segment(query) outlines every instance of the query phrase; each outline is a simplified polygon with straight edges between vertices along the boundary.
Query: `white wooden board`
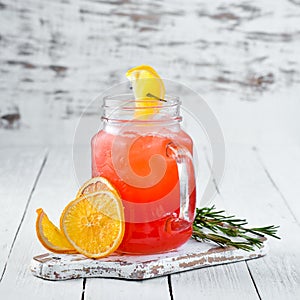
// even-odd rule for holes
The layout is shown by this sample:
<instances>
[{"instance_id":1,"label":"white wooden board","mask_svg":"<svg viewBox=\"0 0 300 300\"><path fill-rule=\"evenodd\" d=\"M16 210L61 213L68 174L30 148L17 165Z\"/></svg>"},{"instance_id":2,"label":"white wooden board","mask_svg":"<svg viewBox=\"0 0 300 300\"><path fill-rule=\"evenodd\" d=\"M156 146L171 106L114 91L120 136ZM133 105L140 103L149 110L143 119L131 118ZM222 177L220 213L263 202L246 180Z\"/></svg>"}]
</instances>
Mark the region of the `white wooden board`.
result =
<instances>
[{"instance_id":1,"label":"white wooden board","mask_svg":"<svg viewBox=\"0 0 300 300\"><path fill-rule=\"evenodd\" d=\"M249 252L232 248L233 247L224 248L205 243L196 242L195 240L189 240L186 244L176 250L162 254L138 256L121 255L115 254L103 259L90 259L78 254L60 254L48 253L36 256L32 259L31 266L31 271L35 276L50 280L61 280L88 277L100 277L119 278L133 280L138 280L152 278L178 272L187 271L192 269L257 258L265 255L267 251L266 242L262 248Z\"/></svg>"}]
</instances>

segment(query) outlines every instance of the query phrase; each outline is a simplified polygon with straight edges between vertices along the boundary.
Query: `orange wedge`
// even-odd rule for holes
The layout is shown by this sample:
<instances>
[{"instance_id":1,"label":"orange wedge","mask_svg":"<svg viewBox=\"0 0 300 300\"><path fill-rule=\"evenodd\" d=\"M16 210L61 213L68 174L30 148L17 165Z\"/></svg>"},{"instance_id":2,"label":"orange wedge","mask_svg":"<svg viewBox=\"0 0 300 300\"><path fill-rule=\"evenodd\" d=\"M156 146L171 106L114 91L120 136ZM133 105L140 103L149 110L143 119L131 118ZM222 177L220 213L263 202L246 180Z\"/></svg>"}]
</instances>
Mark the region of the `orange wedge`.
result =
<instances>
[{"instance_id":1,"label":"orange wedge","mask_svg":"<svg viewBox=\"0 0 300 300\"><path fill-rule=\"evenodd\" d=\"M80 197L84 195L102 191L107 191L111 192L117 196L115 197L120 197L116 189L106 178L102 177L95 177L93 178L92 178L83 184L79 190L76 196L76 198Z\"/></svg>"},{"instance_id":2,"label":"orange wedge","mask_svg":"<svg viewBox=\"0 0 300 300\"><path fill-rule=\"evenodd\" d=\"M91 258L99 258L107 256L116 250L121 242L124 235L124 209L121 200L119 196L109 191L102 191L84 195L79 198L77 198L67 205L61 216L60 223L61 229L70 244L80 253Z\"/></svg>"},{"instance_id":3,"label":"orange wedge","mask_svg":"<svg viewBox=\"0 0 300 300\"><path fill-rule=\"evenodd\" d=\"M36 222L36 232L39 240L45 248L53 252L58 253L78 253L74 248L68 241L62 233L59 228L58 228L50 221L48 217L43 210L40 208L36 210L38 216Z\"/></svg>"}]
</instances>

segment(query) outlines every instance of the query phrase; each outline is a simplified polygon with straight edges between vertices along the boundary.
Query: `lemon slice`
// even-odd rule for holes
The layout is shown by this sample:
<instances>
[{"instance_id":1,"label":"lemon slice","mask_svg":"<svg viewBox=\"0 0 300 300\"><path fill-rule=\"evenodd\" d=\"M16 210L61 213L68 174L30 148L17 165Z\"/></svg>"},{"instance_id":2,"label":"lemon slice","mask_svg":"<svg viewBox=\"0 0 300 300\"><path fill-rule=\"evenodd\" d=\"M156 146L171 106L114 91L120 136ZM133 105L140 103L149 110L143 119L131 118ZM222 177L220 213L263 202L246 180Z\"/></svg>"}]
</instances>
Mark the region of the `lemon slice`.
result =
<instances>
[{"instance_id":1,"label":"lemon slice","mask_svg":"<svg viewBox=\"0 0 300 300\"><path fill-rule=\"evenodd\" d=\"M146 65L142 65L133 68L127 71L126 76L131 82L136 102L135 118L140 118L152 116L159 111L159 106L161 106L165 96L165 88L164 84L162 80L158 74L151 66Z\"/></svg>"}]
</instances>

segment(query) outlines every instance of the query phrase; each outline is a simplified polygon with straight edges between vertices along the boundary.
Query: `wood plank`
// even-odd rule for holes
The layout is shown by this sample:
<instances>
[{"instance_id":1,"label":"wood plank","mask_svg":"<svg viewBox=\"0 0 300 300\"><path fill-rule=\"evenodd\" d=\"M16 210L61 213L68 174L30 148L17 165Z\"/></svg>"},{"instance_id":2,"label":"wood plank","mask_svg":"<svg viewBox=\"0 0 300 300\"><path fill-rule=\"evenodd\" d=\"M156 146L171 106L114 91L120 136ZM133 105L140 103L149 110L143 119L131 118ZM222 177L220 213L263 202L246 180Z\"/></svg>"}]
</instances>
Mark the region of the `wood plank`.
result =
<instances>
[{"instance_id":1,"label":"wood plank","mask_svg":"<svg viewBox=\"0 0 300 300\"><path fill-rule=\"evenodd\" d=\"M0 291L0 295L5 295L7 299L81 299L83 281L79 280L56 283L42 280L32 276L29 266L32 257L36 254L45 251L37 239L35 231L35 223L36 215L35 210L39 207L43 207L53 221L58 224L59 215L64 207L76 194L77 186L73 173L73 166L71 156L71 149L60 147L50 151L49 155L44 168L33 194L21 227L10 256L4 276L1 282Z\"/></svg>"},{"instance_id":2,"label":"wood plank","mask_svg":"<svg viewBox=\"0 0 300 300\"><path fill-rule=\"evenodd\" d=\"M289 207L290 210L296 220L300 225L300 200L299 202L300 192L300 146L291 146L287 145L284 147L264 147L261 149L257 149L256 152L260 161L264 168L267 175L275 188Z\"/></svg>"},{"instance_id":3,"label":"wood plank","mask_svg":"<svg viewBox=\"0 0 300 300\"><path fill-rule=\"evenodd\" d=\"M247 218L251 225L260 226L274 224L280 225L279 235L281 236L281 240L270 239L269 244L270 248L269 253L266 257L260 259L247 262L248 267L261 299L298 299L300 292L300 262L299 257L300 241L298 238L299 226L278 191L270 180L255 153L251 148L231 145L228 152L228 166L226 175L223 184L220 189L223 196L228 205L228 213ZM291 183L290 188L294 188ZM270 169L268 172L272 175ZM286 199L289 204L289 198Z\"/></svg>"},{"instance_id":4,"label":"wood plank","mask_svg":"<svg viewBox=\"0 0 300 300\"><path fill-rule=\"evenodd\" d=\"M9 148L5 147L0 149L0 204L1 208L0 229L0 280L6 267L6 263L13 245L24 215L39 173L43 167L44 160L46 154L44 149L40 147L35 147Z\"/></svg>"},{"instance_id":5,"label":"wood plank","mask_svg":"<svg viewBox=\"0 0 300 300\"><path fill-rule=\"evenodd\" d=\"M156 299L160 300L164 300L171 299L170 297L167 277L162 277L144 281L128 281L113 279L105 279L97 278L87 279L86 283L85 292L85 297L84 299L88 300L92 299L96 299L96 295L101 296L102 299L106 299L117 300L121 299L128 300L136 299L151 300Z\"/></svg>"},{"instance_id":6,"label":"wood plank","mask_svg":"<svg viewBox=\"0 0 300 300\"><path fill-rule=\"evenodd\" d=\"M224 265L206 268L185 273L176 274L171 276L172 290L175 299L229 299L237 299L237 294L239 299L259 299L248 272L246 264L242 262L232 264Z\"/></svg>"}]
</instances>

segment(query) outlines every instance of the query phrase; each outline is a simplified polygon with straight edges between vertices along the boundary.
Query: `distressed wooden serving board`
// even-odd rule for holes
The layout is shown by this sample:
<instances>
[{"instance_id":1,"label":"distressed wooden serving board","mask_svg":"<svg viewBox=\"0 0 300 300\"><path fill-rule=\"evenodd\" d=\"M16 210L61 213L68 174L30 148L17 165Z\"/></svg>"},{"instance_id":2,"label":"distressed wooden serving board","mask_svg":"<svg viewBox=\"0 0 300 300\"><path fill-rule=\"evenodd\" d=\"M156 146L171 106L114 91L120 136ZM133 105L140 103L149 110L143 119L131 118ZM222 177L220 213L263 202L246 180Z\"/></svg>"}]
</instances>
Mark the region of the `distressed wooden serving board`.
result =
<instances>
[{"instance_id":1,"label":"distressed wooden serving board","mask_svg":"<svg viewBox=\"0 0 300 300\"><path fill-rule=\"evenodd\" d=\"M47 253L33 257L31 264L31 271L35 276L50 280L62 280L86 277L102 277L117 278L133 280L139 280L152 278L165 275L204 267L234 262L256 258L263 256L267 253L267 245L265 240L262 248L249 252L232 248L223 248L206 243L201 243L191 240L178 249L167 253L153 255L133 256L118 254L114 254L106 258L100 259L90 259L78 254L61 254Z\"/></svg>"}]
</instances>

